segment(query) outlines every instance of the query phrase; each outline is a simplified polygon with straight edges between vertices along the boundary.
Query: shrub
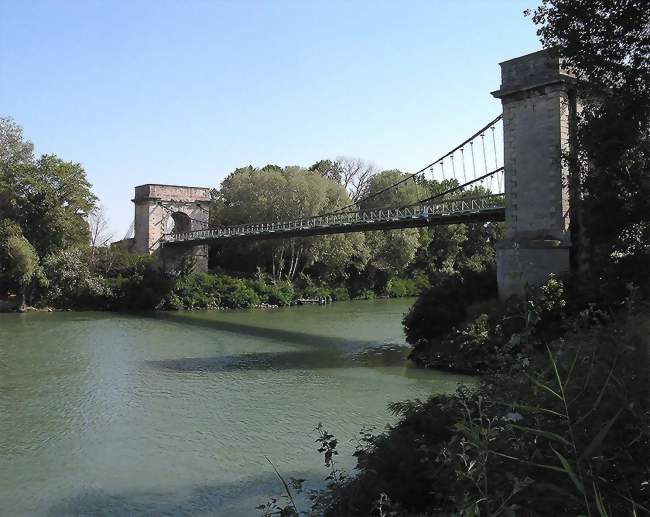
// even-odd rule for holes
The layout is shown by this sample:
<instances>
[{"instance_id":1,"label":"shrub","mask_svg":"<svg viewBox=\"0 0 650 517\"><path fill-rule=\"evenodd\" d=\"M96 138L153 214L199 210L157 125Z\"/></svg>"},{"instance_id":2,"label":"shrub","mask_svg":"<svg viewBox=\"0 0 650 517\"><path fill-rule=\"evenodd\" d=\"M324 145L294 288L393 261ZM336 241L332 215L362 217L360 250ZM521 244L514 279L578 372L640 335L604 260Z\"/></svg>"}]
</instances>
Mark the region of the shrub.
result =
<instances>
[{"instance_id":1,"label":"shrub","mask_svg":"<svg viewBox=\"0 0 650 517\"><path fill-rule=\"evenodd\" d=\"M384 294L392 298L400 297L417 296L422 292L421 284L416 279L396 278L392 278L387 283Z\"/></svg>"},{"instance_id":2,"label":"shrub","mask_svg":"<svg viewBox=\"0 0 650 517\"><path fill-rule=\"evenodd\" d=\"M343 287L336 287L331 289L331 295L333 300L338 301L347 301L351 299L350 294L347 288Z\"/></svg>"},{"instance_id":3,"label":"shrub","mask_svg":"<svg viewBox=\"0 0 650 517\"><path fill-rule=\"evenodd\" d=\"M274 305L285 306L291 305L295 298L295 292L293 284L287 281L280 281L268 283L260 279L248 281L248 284L256 293L263 302Z\"/></svg>"},{"instance_id":4,"label":"shrub","mask_svg":"<svg viewBox=\"0 0 650 517\"><path fill-rule=\"evenodd\" d=\"M104 306L110 293L103 278L91 272L85 256L79 248L68 248L49 254L43 261L43 270L48 282L48 287L40 294L45 300L59 307L91 307Z\"/></svg>"},{"instance_id":5,"label":"shrub","mask_svg":"<svg viewBox=\"0 0 650 517\"><path fill-rule=\"evenodd\" d=\"M165 300L164 306L173 309L215 308L219 306L231 308L247 308L260 303L260 297L244 280L222 275L214 275L202 272L188 274L178 279L173 289L168 295Z\"/></svg>"},{"instance_id":6,"label":"shrub","mask_svg":"<svg viewBox=\"0 0 650 517\"><path fill-rule=\"evenodd\" d=\"M107 304L110 309L119 310L151 310L167 306L171 290L174 286L174 279L163 272L151 267L145 267L142 263L143 268L125 272L106 279L106 285L110 293ZM171 308L178 308L182 307L169 304ZM176 303L180 304L177 298Z\"/></svg>"},{"instance_id":7,"label":"shrub","mask_svg":"<svg viewBox=\"0 0 650 517\"><path fill-rule=\"evenodd\" d=\"M377 297L376 296L375 292L369 289L364 289L357 293L357 295L353 298L356 299L369 300L373 300Z\"/></svg>"},{"instance_id":8,"label":"shrub","mask_svg":"<svg viewBox=\"0 0 650 517\"><path fill-rule=\"evenodd\" d=\"M197 309L217 308L221 302L221 294L219 291L219 284L216 277L207 273L201 272L197 272L180 278L177 281L172 292L168 298L170 306L174 308Z\"/></svg>"},{"instance_id":9,"label":"shrub","mask_svg":"<svg viewBox=\"0 0 650 517\"><path fill-rule=\"evenodd\" d=\"M407 341L413 345L419 341L441 336L463 321L466 315L466 306L468 302L463 295L461 281L456 277L448 277L442 284L427 290L421 294L404 318L403 323Z\"/></svg>"},{"instance_id":10,"label":"shrub","mask_svg":"<svg viewBox=\"0 0 650 517\"><path fill-rule=\"evenodd\" d=\"M415 344L421 340L426 340L443 336L459 325L467 316L467 307L471 304L496 296L496 276L493 270L475 272L468 270L461 276L447 276L442 278L437 285L426 290L421 294L404 318L403 323L407 340L410 344Z\"/></svg>"},{"instance_id":11,"label":"shrub","mask_svg":"<svg viewBox=\"0 0 650 517\"><path fill-rule=\"evenodd\" d=\"M323 286L306 286L302 292L302 296L306 298L321 298L332 297L332 291L329 287Z\"/></svg>"}]
</instances>

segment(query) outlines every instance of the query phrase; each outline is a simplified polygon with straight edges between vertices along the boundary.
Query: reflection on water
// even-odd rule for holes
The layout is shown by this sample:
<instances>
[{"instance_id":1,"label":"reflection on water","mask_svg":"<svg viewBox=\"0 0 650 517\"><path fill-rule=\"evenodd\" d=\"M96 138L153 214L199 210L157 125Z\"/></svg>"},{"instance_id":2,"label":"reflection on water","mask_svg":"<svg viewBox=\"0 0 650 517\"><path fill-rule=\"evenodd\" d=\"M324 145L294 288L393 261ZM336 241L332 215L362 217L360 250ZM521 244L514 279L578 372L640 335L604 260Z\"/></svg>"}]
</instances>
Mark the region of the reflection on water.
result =
<instances>
[{"instance_id":1,"label":"reflection on water","mask_svg":"<svg viewBox=\"0 0 650 517\"><path fill-rule=\"evenodd\" d=\"M342 466L352 467L352 441L361 427L382 427L392 419L386 410L388 402L454 390L461 377L408 367L400 322L410 300L339 303L325 307L300 307L280 310L120 315L101 313L73 313L0 315L0 515L255 515L254 507L280 488L264 456L269 456L285 475L307 478L313 487L324 474L314 448L314 428L320 421L340 439Z\"/></svg>"}]
</instances>

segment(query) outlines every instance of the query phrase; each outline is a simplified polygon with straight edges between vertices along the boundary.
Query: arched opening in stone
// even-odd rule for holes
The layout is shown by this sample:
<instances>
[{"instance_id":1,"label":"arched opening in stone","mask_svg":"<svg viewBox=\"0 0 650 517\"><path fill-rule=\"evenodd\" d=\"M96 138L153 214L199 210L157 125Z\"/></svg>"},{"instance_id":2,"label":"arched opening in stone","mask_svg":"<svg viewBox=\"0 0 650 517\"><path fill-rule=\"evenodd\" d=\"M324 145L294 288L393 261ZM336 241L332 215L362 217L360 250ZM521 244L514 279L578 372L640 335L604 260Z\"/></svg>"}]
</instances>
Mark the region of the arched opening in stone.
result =
<instances>
[{"instance_id":1,"label":"arched opening in stone","mask_svg":"<svg viewBox=\"0 0 650 517\"><path fill-rule=\"evenodd\" d=\"M171 233L177 234L191 231L191 221L190 217L186 214L181 212L176 212L171 215L172 223Z\"/></svg>"}]
</instances>

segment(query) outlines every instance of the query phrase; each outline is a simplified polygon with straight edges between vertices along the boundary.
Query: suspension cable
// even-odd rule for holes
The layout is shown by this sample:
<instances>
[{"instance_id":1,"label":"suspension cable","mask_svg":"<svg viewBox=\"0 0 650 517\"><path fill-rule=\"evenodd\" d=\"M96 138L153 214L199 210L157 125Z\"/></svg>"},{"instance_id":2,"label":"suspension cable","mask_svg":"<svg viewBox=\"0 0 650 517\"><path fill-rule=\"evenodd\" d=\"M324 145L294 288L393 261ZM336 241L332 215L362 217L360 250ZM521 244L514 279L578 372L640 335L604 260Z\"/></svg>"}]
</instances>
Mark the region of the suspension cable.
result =
<instances>
[{"instance_id":1,"label":"suspension cable","mask_svg":"<svg viewBox=\"0 0 650 517\"><path fill-rule=\"evenodd\" d=\"M338 209L329 213L319 214L320 216L333 215L358 205L370 199L374 198L395 187L407 181L413 177L418 175L440 162L465 146L487 129L494 125L501 120L503 115L500 114L460 144L436 160L432 162L416 172L409 175L401 180L374 193L368 195Z\"/></svg>"}]
</instances>

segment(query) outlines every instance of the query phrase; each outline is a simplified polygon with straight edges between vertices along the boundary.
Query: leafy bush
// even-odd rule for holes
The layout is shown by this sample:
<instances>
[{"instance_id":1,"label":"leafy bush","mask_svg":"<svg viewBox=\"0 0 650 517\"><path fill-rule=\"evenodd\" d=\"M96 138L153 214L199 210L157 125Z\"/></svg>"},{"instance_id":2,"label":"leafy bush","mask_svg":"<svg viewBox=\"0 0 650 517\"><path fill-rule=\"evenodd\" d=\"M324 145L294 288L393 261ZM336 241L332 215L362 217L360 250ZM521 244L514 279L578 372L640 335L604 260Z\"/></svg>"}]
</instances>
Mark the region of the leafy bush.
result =
<instances>
[{"instance_id":1,"label":"leafy bush","mask_svg":"<svg viewBox=\"0 0 650 517\"><path fill-rule=\"evenodd\" d=\"M256 292L246 285L245 281L225 276L218 277L220 283L221 301L221 305L230 308L247 308L261 303L260 299Z\"/></svg>"},{"instance_id":2,"label":"leafy bush","mask_svg":"<svg viewBox=\"0 0 650 517\"><path fill-rule=\"evenodd\" d=\"M196 309L200 309L217 308L221 302L220 284L215 276L202 272L198 272L180 278L177 281L172 292L169 296L170 305L175 308Z\"/></svg>"},{"instance_id":3,"label":"leafy bush","mask_svg":"<svg viewBox=\"0 0 650 517\"><path fill-rule=\"evenodd\" d=\"M425 275L420 274L415 279L401 278L391 278L387 283L385 290L385 294L391 298L398 297L418 296L424 290L430 286L428 280Z\"/></svg>"},{"instance_id":4,"label":"leafy bush","mask_svg":"<svg viewBox=\"0 0 650 517\"><path fill-rule=\"evenodd\" d=\"M347 288L343 287L336 287L331 289L331 295L333 300L338 301L347 301L351 299L350 294Z\"/></svg>"},{"instance_id":5,"label":"leafy bush","mask_svg":"<svg viewBox=\"0 0 650 517\"><path fill-rule=\"evenodd\" d=\"M332 296L332 291L328 286L323 286L307 285L303 290L301 295L305 298L324 298Z\"/></svg>"},{"instance_id":6,"label":"leafy bush","mask_svg":"<svg viewBox=\"0 0 650 517\"><path fill-rule=\"evenodd\" d=\"M488 270L475 272L468 270L461 276L447 276L442 278L437 285L426 290L421 294L404 318L403 323L407 340L410 344L415 344L419 341L443 336L459 325L467 316L467 307L471 304L496 296L497 292L496 281L496 276L493 270Z\"/></svg>"},{"instance_id":7,"label":"leafy bush","mask_svg":"<svg viewBox=\"0 0 650 517\"><path fill-rule=\"evenodd\" d=\"M262 302L274 305L285 306L291 305L295 297L295 292L293 284L287 281L279 281L268 283L260 279L248 281L248 285L257 293Z\"/></svg>"},{"instance_id":8,"label":"leafy bush","mask_svg":"<svg viewBox=\"0 0 650 517\"><path fill-rule=\"evenodd\" d=\"M219 306L231 308L247 308L260 303L260 297L244 280L222 275L218 276L202 272L197 272L182 277L177 280L173 289L167 296L164 303L165 307L175 309L215 308Z\"/></svg>"},{"instance_id":9,"label":"leafy bush","mask_svg":"<svg viewBox=\"0 0 650 517\"><path fill-rule=\"evenodd\" d=\"M354 299L369 300L373 300L377 297L376 296L375 292L369 289L362 289L361 291L357 293Z\"/></svg>"},{"instance_id":10,"label":"leafy bush","mask_svg":"<svg viewBox=\"0 0 650 517\"><path fill-rule=\"evenodd\" d=\"M105 306L106 298L110 293L106 286L105 281L102 277L91 272L85 256L79 248L68 248L53 253L45 257L43 261L43 270L48 282L48 287L40 293L44 300L58 307L90 307Z\"/></svg>"},{"instance_id":11,"label":"leafy bush","mask_svg":"<svg viewBox=\"0 0 650 517\"><path fill-rule=\"evenodd\" d=\"M160 307L167 302L167 297L174 285L174 279L163 272L151 267L145 267L145 263L141 263L142 269L138 268L106 279L106 285L110 293L107 304L109 309L118 310L152 310Z\"/></svg>"}]
</instances>

